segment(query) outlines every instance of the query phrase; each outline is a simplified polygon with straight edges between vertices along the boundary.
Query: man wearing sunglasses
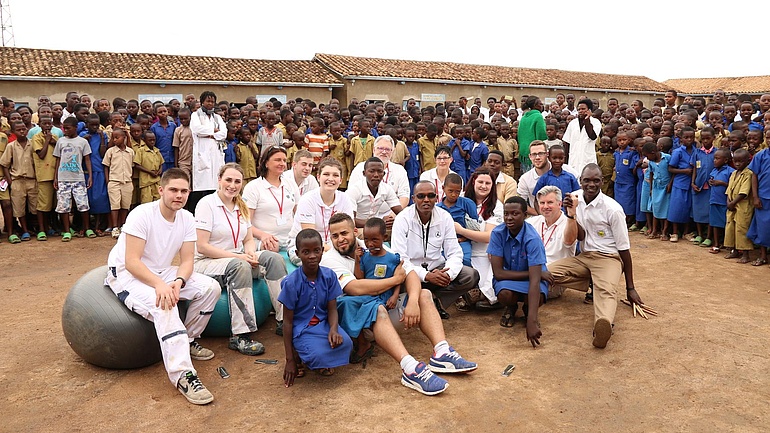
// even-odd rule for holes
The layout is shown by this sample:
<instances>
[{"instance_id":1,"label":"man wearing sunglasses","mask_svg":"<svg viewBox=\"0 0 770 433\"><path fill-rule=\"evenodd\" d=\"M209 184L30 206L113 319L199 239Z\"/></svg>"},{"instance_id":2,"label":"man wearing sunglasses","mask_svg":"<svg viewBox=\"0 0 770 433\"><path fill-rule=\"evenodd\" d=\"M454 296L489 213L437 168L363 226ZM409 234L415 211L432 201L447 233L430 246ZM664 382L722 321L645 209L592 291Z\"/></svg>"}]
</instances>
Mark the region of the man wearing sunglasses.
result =
<instances>
[{"instance_id":1,"label":"man wearing sunglasses","mask_svg":"<svg viewBox=\"0 0 770 433\"><path fill-rule=\"evenodd\" d=\"M458 242L452 217L447 211L436 207L437 196L434 185L428 181L420 181L415 185L413 197L414 203L396 216L392 229L391 244L393 251L399 253L404 262L404 269L407 274L414 271L420 279L423 287L432 291L436 299L439 312L443 319L448 319L449 315L443 310L442 305L448 305L473 288L478 286L479 274L477 270L462 264L463 254Z\"/></svg>"}]
</instances>

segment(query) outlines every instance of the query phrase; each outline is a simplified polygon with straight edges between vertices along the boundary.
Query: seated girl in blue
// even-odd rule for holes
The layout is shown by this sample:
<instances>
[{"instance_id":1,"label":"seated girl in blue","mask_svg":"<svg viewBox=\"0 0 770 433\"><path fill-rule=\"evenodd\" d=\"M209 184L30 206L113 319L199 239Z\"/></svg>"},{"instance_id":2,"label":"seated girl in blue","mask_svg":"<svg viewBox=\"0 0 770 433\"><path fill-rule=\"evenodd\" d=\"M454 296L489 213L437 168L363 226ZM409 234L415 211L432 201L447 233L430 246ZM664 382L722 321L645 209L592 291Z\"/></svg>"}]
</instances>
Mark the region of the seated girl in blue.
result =
<instances>
[{"instance_id":1,"label":"seated girl in blue","mask_svg":"<svg viewBox=\"0 0 770 433\"><path fill-rule=\"evenodd\" d=\"M334 368L348 364L353 342L345 331L338 328L338 316L335 299L343 293L335 274L331 269L319 266L323 253L323 245L320 234L314 229L303 229L296 236L297 253L302 262L301 266L285 278L281 284L281 292L278 299L284 306L284 342L286 357L286 364L283 375L286 387L292 386L295 378L305 376L304 366L317 371L322 375L327 376L334 374Z\"/></svg>"}]
</instances>

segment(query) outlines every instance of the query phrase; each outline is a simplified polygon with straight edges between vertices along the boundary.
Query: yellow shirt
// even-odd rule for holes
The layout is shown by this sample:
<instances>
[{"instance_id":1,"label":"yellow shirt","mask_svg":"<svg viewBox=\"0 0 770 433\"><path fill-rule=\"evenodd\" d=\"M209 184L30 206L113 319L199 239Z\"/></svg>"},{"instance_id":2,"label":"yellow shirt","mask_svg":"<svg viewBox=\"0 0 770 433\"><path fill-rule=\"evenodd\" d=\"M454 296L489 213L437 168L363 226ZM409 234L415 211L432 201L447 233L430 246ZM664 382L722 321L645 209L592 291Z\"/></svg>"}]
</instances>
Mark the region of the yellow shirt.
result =
<instances>
[{"instance_id":1,"label":"yellow shirt","mask_svg":"<svg viewBox=\"0 0 770 433\"><path fill-rule=\"evenodd\" d=\"M107 150L103 159L103 165L109 168L109 177L108 181L114 181L124 183L132 182L133 163L135 156L135 151L131 148L127 147L122 150L117 146L112 146Z\"/></svg>"},{"instance_id":2,"label":"yellow shirt","mask_svg":"<svg viewBox=\"0 0 770 433\"><path fill-rule=\"evenodd\" d=\"M404 142L402 141L397 141L393 153L391 157L391 161L401 165L403 165L407 155L408 155L408 151Z\"/></svg>"},{"instance_id":3,"label":"yellow shirt","mask_svg":"<svg viewBox=\"0 0 770 433\"><path fill-rule=\"evenodd\" d=\"M256 152L256 144L245 144L241 142L235 147L236 160L241 166L244 172L244 179L252 179L257 177L257 163L251 148Z\"/></svg>"},{"instance_id":4,"label":"yellow shirt","mask_svg":"<svg viewBox=\"0 0 770 433\"><path fill-rule=\"evenodd\" d=\"M350 149L354 156L354 160L353 165L354 167L360 163L365 161L373 156L373 150L374 136L368 135L364 140L360 136L356 136L351 139L350 145Z\"/></svg>"},{"instance_id":5,"label":"yellow shirt","mask_svg":"<svg viewBox=\"0 0 770 433\"><path fill-rule=\"evenodd\" d=\"M499 136L495 144L496 149L503 153L504 157L504 161L503 172L512 177L514 174L514 161L518 156L518 143L512 136L507 139Z\"/></svg>"},{"instance_id":6,"label":"yellow shirt","mask_svg":"<svg viewBox=\"0 0 770 433\"><path fill-rule=\"evenodd\" d=\"M739 172L736 170L731 174L726 192L728 200L731 201L738 197L741 193L747 195L743 200L739 201L736 207L739 210L747 210L754 207L753 206L752 177L753 173L750 169L745 168Z\"/></svg>"},{"instance_id":7,"label":"yellow shirt","mask_svg":"<svg viewBox=\"0 0 770 433\"><path fill-rule=\"evenodd\" d=\"M35 179L35 172L33 158L33 152L31 144L27 142L26 146L22 146L17 140L9 143L0 159L0 165L9 168L12 179L24 178Z\"/></svg>"},{"instance_id":8,"label":"yellow shirt","mask_svg":"<svg viewBox=\"0 0 770 433\"><path fill-rule=\"evenodd\" d=\"M420 151L420 155L422 160L422 171L424 172L436 167L435 157L436 143L435 139L431 140L424 136L417 140Z\"/></svg>"},{"instance_id":9,"label":"yellow shirt","mask_svg":"<svg viewBox=\"0 0 770 433\"><path fill-rule=\"evenodd\" d=\"M140 165L146 169L153 171L158 170L162 165L165 162L160 152L156 147L151 148L144 146L135 152L134 160L133 162ZM143 171L139 171L139 184L140 188L152 185L160 181L160 176L154 176Z\"/></svg>"},{"instance_id":10,"label":"yellow shirt","mask_svg":"<svg viewBox=\"0 0 770 433\"><path fill-rule=\"evenodd\" d=\"M46 143L44 132L39 132L31 138L30 142L32 146L33 154L33 158L35 169L36 177L38 181L53 181L56 173L56 159L53 155L55 144ZM40 159L37 152L43 149L47 144L48 148L44 159Z\"/></svg>"}]
</instances>

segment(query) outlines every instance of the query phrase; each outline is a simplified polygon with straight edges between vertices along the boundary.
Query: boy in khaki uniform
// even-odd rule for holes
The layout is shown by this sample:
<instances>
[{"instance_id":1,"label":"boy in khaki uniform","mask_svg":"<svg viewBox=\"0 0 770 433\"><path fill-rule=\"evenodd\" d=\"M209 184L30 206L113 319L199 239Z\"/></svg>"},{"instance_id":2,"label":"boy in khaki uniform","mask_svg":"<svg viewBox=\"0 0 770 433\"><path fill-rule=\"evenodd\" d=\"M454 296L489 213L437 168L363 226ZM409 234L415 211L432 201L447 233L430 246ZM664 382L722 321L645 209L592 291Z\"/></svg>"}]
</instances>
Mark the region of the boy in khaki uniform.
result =
<instances>
[{"instance_id":1,"label":"boy in khaki uniform","mask_svg":"<svg viewBox=\"0 0 770 433\"><path fill-rule=\"evenodd\" d=\"M134 161L134 166L139 172L140 203L148 203L160 199L160 194L158 189L162 172L162 167L164 160L160 152L155 146L156 138L154 133L150 131L145 131L143 139L145 146L135 151Z\"/></svg>"},{"instance_id":2,"label":"boy in khaki uniform","mask_svg":"<svg viewBox=\"0 0 770 433\"><path fill-rule=\"evenodd\" d=\"M103 161L105 176L108 182L107 186L110 203L110 223L112 237L116 239L120 236L120 228L124 224L131 205L133 190L132 174L133 170L133 162L136 154L134 150L126 146L128 135L121 129L115 129L113 133L112 146L106 151Z\"/></svg>"},{"instance_id":3,"label":"boy in khaki uniform","mask_svg":"<svg viewBox=\"0 0 770 433\"><path fill-rule=\"evenodd\" d=\"M330 137L329 138L329 143L330 155L336 159L341 163L341 181L340 188L347 189L350 170L350 158L346 155L346 151L348 151L348 140L342 136L343 126L341 122L333 122L329 128Z\"/></svg>"},{"instance_id":4,"label":"boy in khaki uniform","mask_svg":"<svg viewBox=\"0 0 770 433\"><path fill-rule=\"evenodd\" d=\"M239 142L235 149L236 161L241 167L244 173L244 185L257 178L257 169L259 154L256 144L252 139L253 138L250 130L247 125L241 128L239 138Z\"/></svg>"},{"instance_id":5,"label":"boy in khaki uniform","mask_svg":"<svg viewBox=\"0 0 770 433\"><path fill-rule=\"evenodd\" d=\"M504 156L504 163L502 172L507 175L515 179L515 168L514 161L518 161L518 142L512 137L511 132L510 124L506 123L500 123L500 136L497 138L495 146Z\"/></svg>"},{"instance_id":6,"label":"boy in khaki uniform","mask_svg":"<svg viewBox=\"0 0 770 433\"><path fill-rule=\"evenodd\" d=\"M29 143L26 136L29 128L22 122L14 122L11 129L18 139L8 144L0 160L4 177L9 185L11 202L13 211L13 217L18 218L23 232L21 238L9 231L9 242L14 243L30 240L26 219L26 208L35 215L37 211L37 182L35 176L32 147ZM45 232L42 239L38 240L45 240Z\"/></svg>"},{"instance_id":7,"label":"boy in khaki uniform","mask_svg":"<svg viewBox=\"0 0 770 433\"><path fill-rule=\"evenodd\" d=\"M57 137L52 134L53 122L53 118L44 116L39 119L40 132L34 135L31 139L37 184L38 188L37 205L38 222L41 230L38 234L38 240L46 240L46 234L50 234L48 227L47 213L53 211L55 193L53 182L56 172L56 159L53 155L53 151L56 145Z\"/></svg>"},{"instance_id":8,"label":"boy in khaki uniform","mask_svg":"<svg viewBox=\"0 0 770 433\"><path fill-rule=\"evenodd\" d=\"M733 161L736 170L730 176L726 192L728 201L727 208L724 246L731 250L726 259L738 258L737 263L745 264L750 262L750 252L754 247L753 242L746 237L754 212L754 197L755 193L752 188L752 179L753 173L748 167L750 155L746 149L739 149L734 152Z\"/></svg>"}]
</instances>

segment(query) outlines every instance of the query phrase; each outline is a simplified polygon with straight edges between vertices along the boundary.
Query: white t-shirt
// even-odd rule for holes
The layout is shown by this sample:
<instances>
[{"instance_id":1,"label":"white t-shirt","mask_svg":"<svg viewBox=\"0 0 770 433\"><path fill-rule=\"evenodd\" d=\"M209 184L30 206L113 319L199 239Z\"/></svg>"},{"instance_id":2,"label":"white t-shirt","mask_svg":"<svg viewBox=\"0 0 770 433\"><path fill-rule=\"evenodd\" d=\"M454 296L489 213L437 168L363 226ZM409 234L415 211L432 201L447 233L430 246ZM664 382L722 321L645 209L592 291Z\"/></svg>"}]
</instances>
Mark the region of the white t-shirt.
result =
<instances>
[{"instance_id":1,"label":"white t-shirt","mask_svg":"<svg viewBox=\"0 0 770 433\"><path fill-rule=\"evenodd\" d=\"M241 216L240 210L236 204L233 211L228 210L216 192L202 198L198 203L195 210L195 220L196 228L210 232L209 245L229 252L240 253L244 252L243 243L249 234L250 222ZM196 248L195 261L209 258L197 252ZM225 270L227 264L223 262L221 273ZM214 271L210 271L212 275L220 272Z\"/></svg>"},{"instance_id":2,"label":"white t-shirt","mask_svg":"<svg viewBox=\"0 0 770 433\"><path fill-rule=\"evenodd\" d=\"M410 197L410 187L407 173L404 167L395 163L390 162L385 166L382 181L391 186L396 193L398 197ZM365 185L366 181L363 172L364 162L357 164L352 171L350 176L349 185L352 185L358 183Z\"/></svg>"},{"instance_id":3,"label":"white t-shirt","mask_svg":"<svg viewBox=\"0 0 770 433\"><path fill-rule=\"evenodd\" d=\"M295 178L293 168L285 171L281 176L282 180L292 182L297 187L299 196L319 188L319 184L316 178L311 175L308 176L302 180L301 184L297 184Z\"/></svg>"},{"instance_id":4,"label":"white t-shirt","mask_svg":"<svg viewBox=\"0 0 770 433\"><path fill-rule=\"evenodd\" d=\"M552 263L560 259L575 256L577 242L576 241L571 244L564 244L564 233L569 221L565 214L562 212L558 220L548 228L544 215L533 216L525 220L530 224L540 236L545 247L547 264Z\"/></svg>"},{"instance_id":5,"label":"white t-shirt","mask_svg":"<svg viewBox=\"0 0 770 433\"><path fill-rule=\"evenodd\" d=\"M381 182L378 187L377 193L373 196L370 190L366 184L362 186L358 181L349 187L345 193L356 206L356 216L360 219L368 219L374 217L383 218L392 212L392 207L401 205L398 197L392 187L386 183Z\"/></svg>"},{"instance_id":6,"label":"white t-shirt","mask_svg":"<svg viewBox=\"0 0 770 433\"><path fill-rule=\"evenodd\" d=\"M263 178L259 177L248 183L244 189L243 198L251 212L251 225L276 237L279 241L281 248L287 248L289 241L289 235L293 222L293 210L299 199L299 193L294 182L281 179L280 187L273 186Z\"/></svg>"},{"instance_id":7,"label":"white t-shirt","mask_svg":"<svg viewBox=\"0 0 770 433\"><path fill-rule=\"evenodd\" d=\"M171 266L172 261L179 251L184 242L195 242L197 238L195 228L195 219L191 213L184 209L177 211L174 222L167 221L160 212L160 200L140 205L130 212L122 229L120 237L108 255L108 266L116 268L119 279L121 273L128 273L125 269L126 249L126 236L131 235L144 240L145 246L141 260L152 272L160 273Z\"/></svg>"},{"instance_id":8,"label":"white t-shirt","mask_svg":"<svg viewBox=\"0 0 770 433\"><path fill-rule=\"evenodd\" d=\"M355 205L346 194L340 191L335 191L335 197L331 206L327 206L323 201L321 197L321 190L318 189L304 195L300 198L294 218L293 224L289 236L289 242L290 248L294 245L296 236L302 229L301 224L313 224L321 236L324 243L330 242L329 224L328 223L331 216L337 213L345 213L354 218Z\"/></svg>"},{"instance_id":9,"label":"white t-shirt","mask_svg":"<svg viewBox=\"0 0 770 433\"><path fill-rule=\"evenodd\" d=\"M503 223L503 203L495 199L495 207L492 215L487 219L482 221L480 225L480 231L486 231L489 224L494 227ZM472 257L487 257L487 251L488 243L484 243L472 241L471 246ZM477 205L477 213L481 219L481 205Z\"/></svg>"}]
</instances>

